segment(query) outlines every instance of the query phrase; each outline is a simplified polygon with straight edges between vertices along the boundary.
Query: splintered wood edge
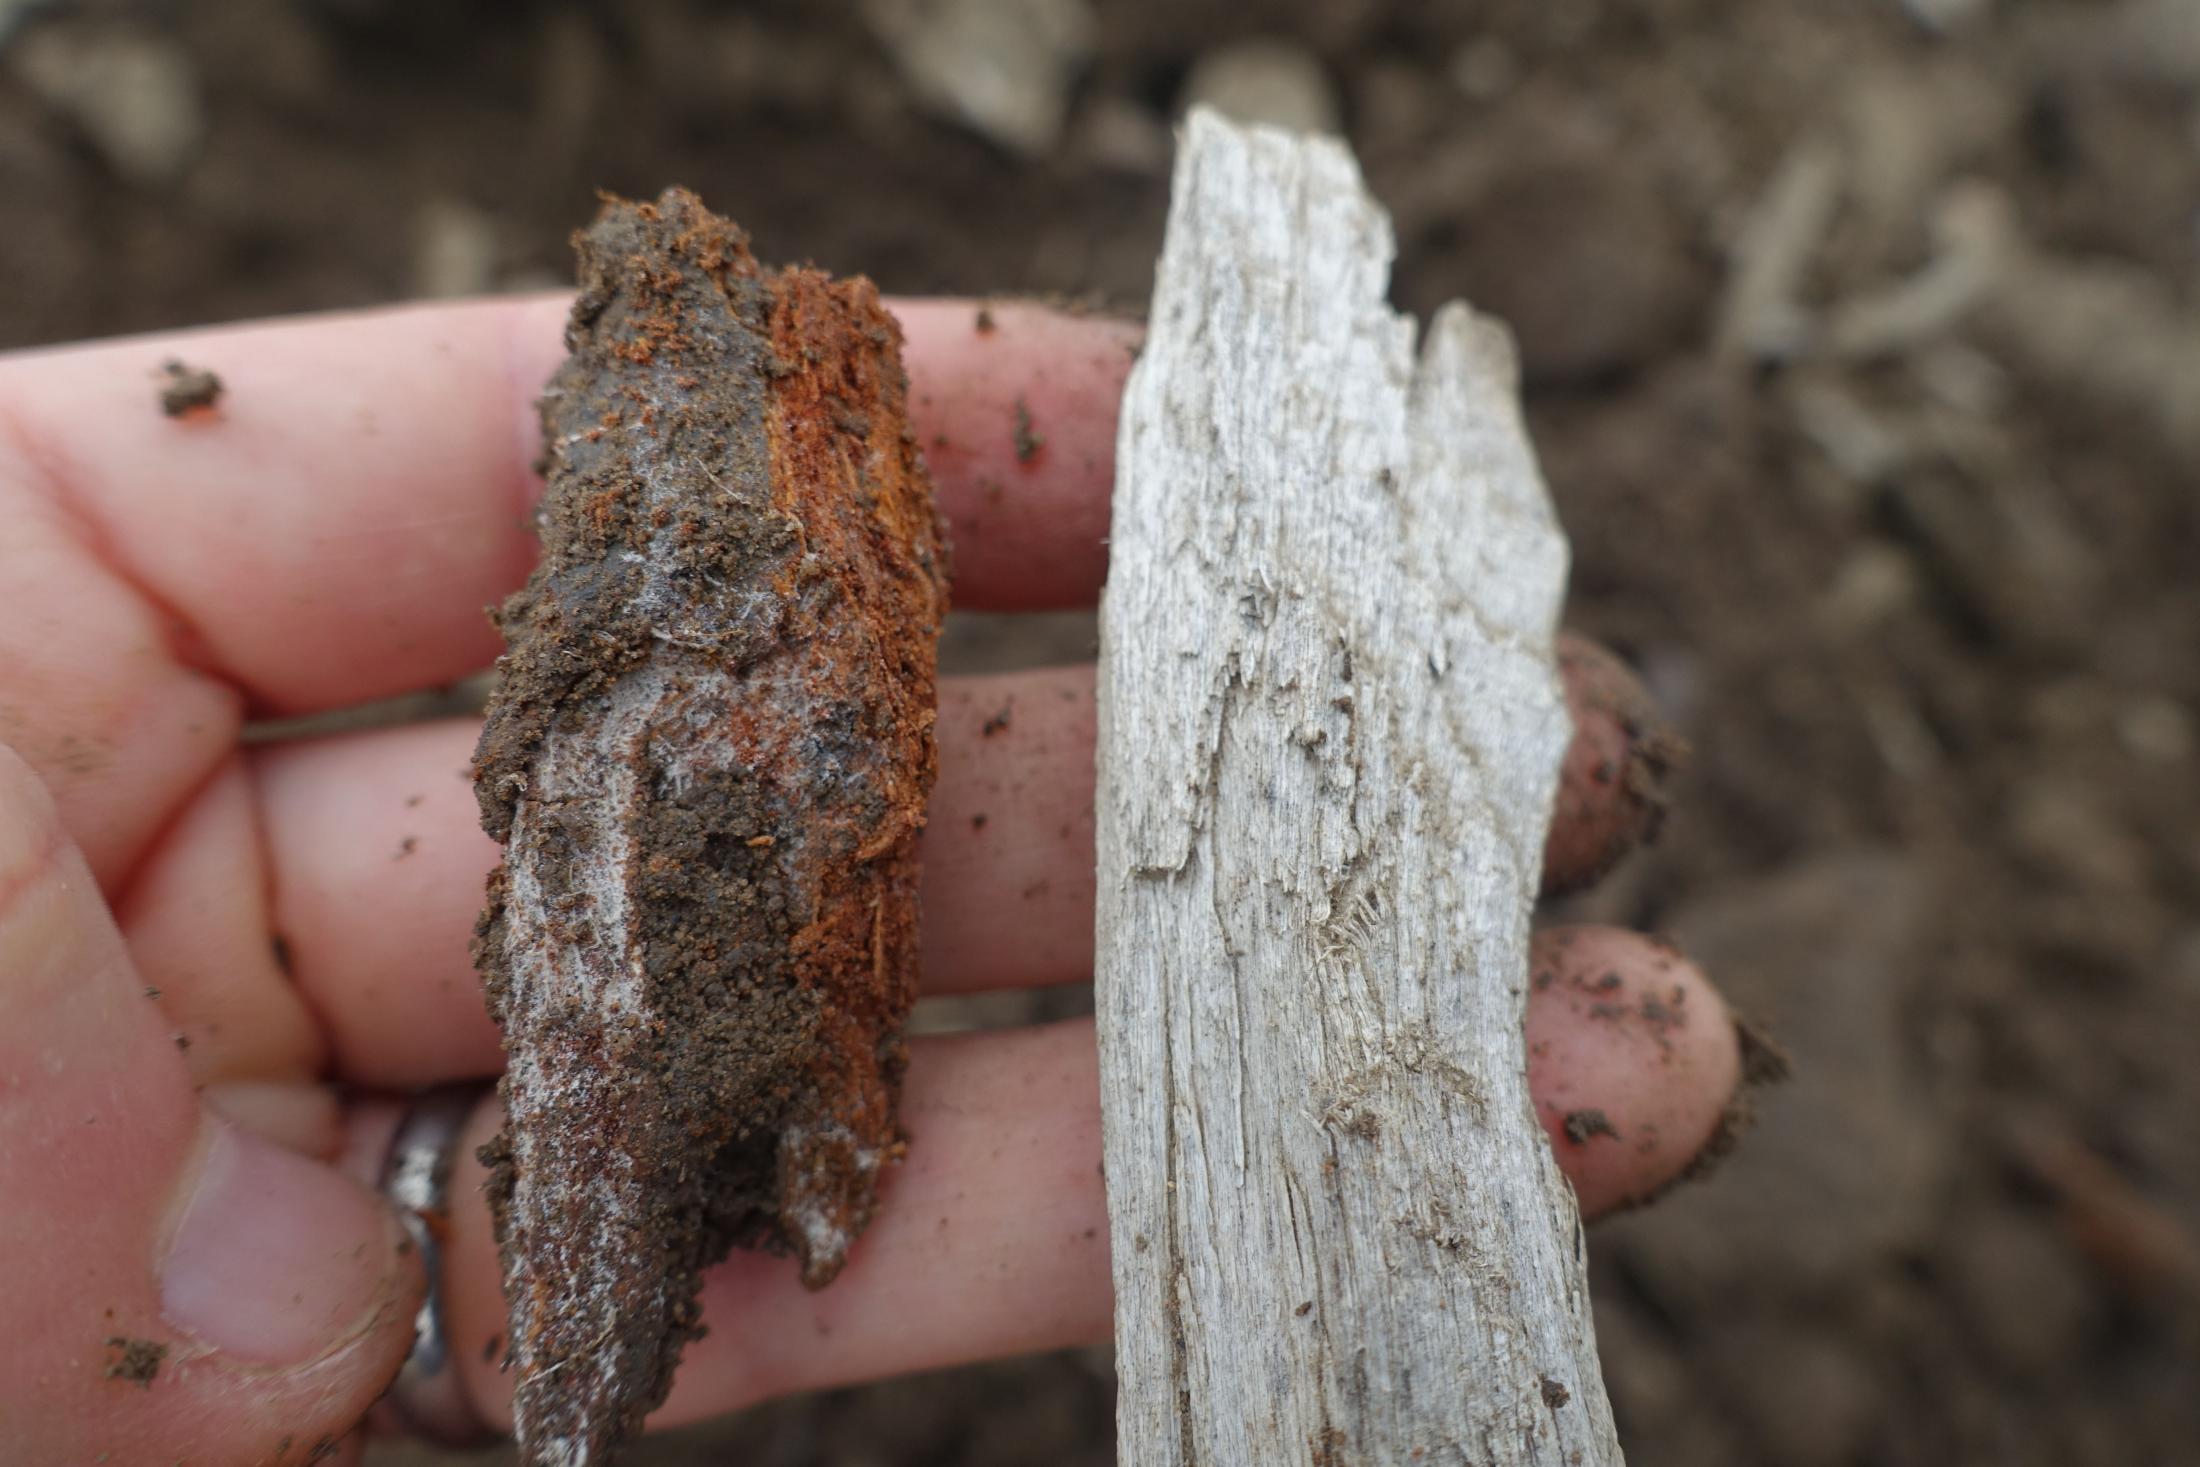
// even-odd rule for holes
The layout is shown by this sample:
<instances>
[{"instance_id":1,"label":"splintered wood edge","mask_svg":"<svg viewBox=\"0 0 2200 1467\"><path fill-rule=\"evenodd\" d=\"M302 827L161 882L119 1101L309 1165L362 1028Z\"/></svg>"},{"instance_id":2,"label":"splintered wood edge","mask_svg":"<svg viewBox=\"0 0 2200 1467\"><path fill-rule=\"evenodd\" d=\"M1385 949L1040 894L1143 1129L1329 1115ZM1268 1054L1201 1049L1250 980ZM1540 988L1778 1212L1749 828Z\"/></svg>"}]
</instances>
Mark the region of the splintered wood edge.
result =
<instances>
[{"instance_id":1,"label":"splintered wood edge","mask_svg":"<svg viewBox=\"0 0 2200 1467\"><path fill-rule=\"evenodd\" d=\"M1505 329L1456 304L1439 311L1416 355L1413 323L1385 306L1392 231L1341 145L1234 126L1196 110L1183 135L1148 338L1124 398L1102 635L1097 796L1097 999L1117 1317L1120 1459L1126 1467L1457 1462L1603 1467L1621 1460L1597 1363L1578 1210L1530 1108L1522 1040L1530 913L1567 728L1552 653L1567 550L1519 419L1513 351Z\"/></svg>"}]
</instances>

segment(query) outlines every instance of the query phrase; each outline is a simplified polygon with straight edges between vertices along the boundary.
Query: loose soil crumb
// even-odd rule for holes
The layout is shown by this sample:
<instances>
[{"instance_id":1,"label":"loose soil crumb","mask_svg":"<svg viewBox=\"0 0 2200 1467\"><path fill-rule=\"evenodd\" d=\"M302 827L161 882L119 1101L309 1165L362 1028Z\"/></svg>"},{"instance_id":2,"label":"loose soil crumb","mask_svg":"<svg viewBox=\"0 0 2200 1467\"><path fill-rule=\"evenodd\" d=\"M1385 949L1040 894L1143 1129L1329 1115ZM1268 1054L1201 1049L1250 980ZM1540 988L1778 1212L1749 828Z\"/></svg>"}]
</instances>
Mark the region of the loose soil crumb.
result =
<instances>
[{"instance_id":1,"label":"loose soil crumb","mask_svg":"<svg viewBox=\"0 0 2200 1467\"><path fill-rule=\"evenodd\" d=\"M1763 1087L1787 1081L1792 1072L1792 1060L1786 1051L1765 1027L1744 1015L1736 1014L1734 1024L1741 1058L1742 1078L1745 1087Z\"/></svg>"},{"instance_id":2,"label":"loose soil crumb","mask_svg":"<svg viewBox=\"0 0 2200 1467\"><path fill-rule=\"evenodd\" d=\"M190 366L172 358L161 369L164 379L159 398L163 413L172 419L213 408L226 390L218 375L209 370Z\"/></svg>"},{"instance_id":3,"label":"loose soil crumb","mask_svg":"<svg viewBox=\"0 0 2200 1467\"><path fill-rule=\"evenodd\" d=\"M108 1338L105 1343L108 1349L117 1353L105 1367L104 1378L127 1380L148 1389L157 1376L168 1351L167 1345L144 1339L118 1336Z\"/></svg>"},{"instance_id":4,"label":"loose soil crumb","mask_svg":"<svg viewBox=\"0 0 2200 1467\"><path fill-rule=\"evenodd\" d=\"M1602 1109L1586 1108L1566 1113L1563 1119L1563 1130L1569 1141L1577 1145L1585 1145L1592 1137L1603 1136L1618 1140L1621 1134Z\"/></svg>"},{"instance_id":5,"label":"loose soil crumb","mask_svg":"<svg viewBox=\"0 0 2200 1467\"><path fill-rule=\"evenodd\" d=\"M1015 401L1014 447L1018 461L1028 464L1035 458L1046 442L1045 437L1035 431L1032 416L1026 401L1020 394Z\"/></svg>"}]
</instances>

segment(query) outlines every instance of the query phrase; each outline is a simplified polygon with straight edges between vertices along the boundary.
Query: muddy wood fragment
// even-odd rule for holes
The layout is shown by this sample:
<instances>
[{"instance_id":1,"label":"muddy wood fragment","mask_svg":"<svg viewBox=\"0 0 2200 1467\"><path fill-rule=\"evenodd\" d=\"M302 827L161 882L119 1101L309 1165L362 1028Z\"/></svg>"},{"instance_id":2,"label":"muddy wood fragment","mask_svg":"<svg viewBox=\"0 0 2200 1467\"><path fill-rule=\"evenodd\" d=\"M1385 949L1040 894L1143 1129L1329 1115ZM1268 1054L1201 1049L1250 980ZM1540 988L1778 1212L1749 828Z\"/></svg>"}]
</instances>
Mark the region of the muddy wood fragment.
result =
<instances>
[{"instance_id":1,"label":"muddy wood fragment","mask_svg":"<svg viewBox=\"0 0 2200 1467\"><path fill-rule=\"evenodd\" d=\"M677 189L652 204L612 201L577 240L582 276L562 366L541 399L547 475L540 567L498 616L509 644L474 767L486 828L507 847L477 934L477 956L508 1053L505 1132L484 1151L504 1262L518 1434L529 1463L600 1463L664 1396L682 1345L698 1332L698 1272L738 1245L794 1254L812 1288L830 1282L871 1215L880 1171L903 1150L896 1112L917 957L915 840L934 773L935 646L947 596L943 535L907 421L899 332L868 281L758 267L741 231Z\"/></svg>"}]
</instances>

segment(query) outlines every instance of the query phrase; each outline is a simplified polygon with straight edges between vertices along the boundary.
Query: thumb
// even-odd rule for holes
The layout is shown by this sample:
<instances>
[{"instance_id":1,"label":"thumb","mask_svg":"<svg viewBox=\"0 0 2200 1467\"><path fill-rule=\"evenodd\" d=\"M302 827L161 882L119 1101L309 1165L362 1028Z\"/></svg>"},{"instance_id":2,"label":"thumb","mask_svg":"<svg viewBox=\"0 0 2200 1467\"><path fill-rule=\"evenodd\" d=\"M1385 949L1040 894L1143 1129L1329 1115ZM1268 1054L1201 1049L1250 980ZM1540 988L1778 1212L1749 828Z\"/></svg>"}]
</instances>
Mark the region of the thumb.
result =
<instances>
[{"instance_id":1,"label":"thumb","mask_svg":"<svg viewBox=\"0 0 2200 1467\"><path fill-rule=\"evenodd\" d=\"M394 1375L408 1345L420 1270L389 1207L346 1175L231 1126L199 1105L178 1048L140 982L95 883L36 775L0 747L0 1254L10 1266L0 1293L0 1429L14 1461L131 1464L300 1462L351 1426Z\"/></svg>"}]
</instances>

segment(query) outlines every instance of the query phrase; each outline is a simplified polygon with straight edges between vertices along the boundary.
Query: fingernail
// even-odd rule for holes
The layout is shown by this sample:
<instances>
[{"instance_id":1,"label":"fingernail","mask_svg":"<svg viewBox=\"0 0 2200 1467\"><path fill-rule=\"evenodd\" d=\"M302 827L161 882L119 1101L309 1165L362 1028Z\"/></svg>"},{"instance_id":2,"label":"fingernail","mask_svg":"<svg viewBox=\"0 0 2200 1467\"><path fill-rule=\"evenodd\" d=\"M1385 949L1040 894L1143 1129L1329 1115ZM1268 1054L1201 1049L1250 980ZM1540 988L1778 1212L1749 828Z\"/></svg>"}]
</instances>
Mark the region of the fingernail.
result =
<instances>
[{"instance_id":1,"label":"fingernail","mask_svg":"<svg viewBox=\"0 0 2200 1467\"><path fill-rule=\"evenodd\" d=\"M209 1115L209 1140L159 1271L163 1312L171 1325L226 1354L256 1363L286 1365L313 1359L352 1337L399 1298L401 1231L383 1200L340 1173Z\"/></svg>"}]
</instances>

